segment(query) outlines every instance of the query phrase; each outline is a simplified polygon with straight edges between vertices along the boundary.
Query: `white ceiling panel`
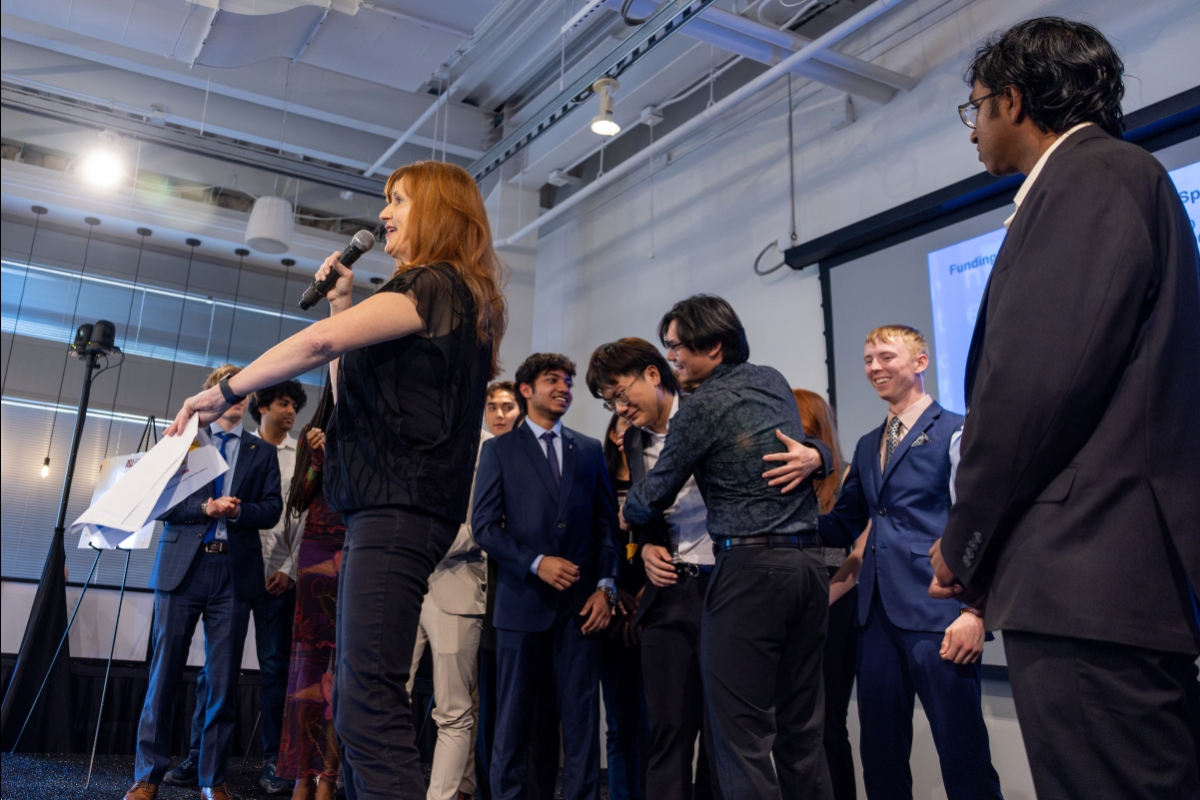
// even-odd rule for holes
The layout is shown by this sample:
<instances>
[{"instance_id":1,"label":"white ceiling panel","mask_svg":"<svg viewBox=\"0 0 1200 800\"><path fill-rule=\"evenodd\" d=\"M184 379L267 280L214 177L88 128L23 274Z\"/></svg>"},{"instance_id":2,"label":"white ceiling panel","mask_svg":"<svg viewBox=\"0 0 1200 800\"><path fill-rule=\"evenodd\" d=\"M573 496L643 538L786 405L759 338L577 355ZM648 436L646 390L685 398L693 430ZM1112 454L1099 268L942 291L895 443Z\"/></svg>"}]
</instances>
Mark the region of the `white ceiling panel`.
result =
<instances>
[{"instance_id":1,"label":"white ceiling panel","mask_svg":"<svg viewBox=\"0 0 1200 800\"><path fill-rule=\"evenodd\" d=\"M90 0L83 2L68 0L5 0L3 12L104 41L121 44L163 56L187 59L207 28L214 12L212 8L185 0ZM182 55L176 51L178 47L184 51Z\"/></svg>"},{"instance_id":2,"label":"white ceiling panel","mask_svg":"<svg viewBox=\"0 0 1200 800\"><path fill-rule=\"evenodd\" d=\"M327 9L318 6L306 5L282 12L264 15L247 15L222 10L218 11L195 63L220 68L249 66L270 58L282 57L295 58L312 36L327 13Z\"/></svg>"},{"instance_id":3,"label":"white ceiling panel","mask_svg":"<svg viewBox=\"0 0 1200 800\"><path fill-rule=\"evenodd\" d=\"M363 6L354 16L337 13L330 13L302 57L300 61L329 70L361 78L406 91L416 91L429 80L438 67L448 59L465 40L440 28L429 27L407 17L396 16Z\"/></svg>"}]
</instances>

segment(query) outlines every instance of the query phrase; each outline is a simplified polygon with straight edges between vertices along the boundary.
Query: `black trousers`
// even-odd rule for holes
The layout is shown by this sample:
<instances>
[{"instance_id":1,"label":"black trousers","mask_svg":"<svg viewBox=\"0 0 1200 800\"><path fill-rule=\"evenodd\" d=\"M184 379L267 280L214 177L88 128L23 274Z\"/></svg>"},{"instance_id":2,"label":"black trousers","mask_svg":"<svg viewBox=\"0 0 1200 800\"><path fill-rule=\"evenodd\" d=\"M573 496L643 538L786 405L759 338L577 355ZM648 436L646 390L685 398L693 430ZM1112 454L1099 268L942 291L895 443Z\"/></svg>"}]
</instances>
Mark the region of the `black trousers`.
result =
<instances>
[{"instance_id":1,"label":"black trousers","mask_svg":"<svg viewBox=\"0 0 1200 800\"><path fill-rule=\"evenodd\" d=\"M650 741L646 773L645 796L650 800L710 800L721 797L710 768L712 752L711 727L705 724L704 703L700 658L701 618L710 575L701 575L695 578L682 578L678 585L658 589L653 604L641 618L642 636L641 659ZM693 765L697 736L701 735L700 759L697 767L693 794Z\"/></svg>"},{"instance_id":2,"label":"black trousers","mask_svg":"<svg viewBox=\"0 0 1200 800\"><path fill-rule=\"evenodd\" d=\"M855 800L857 796L854 761L847 725L849 705L855 681L858 633L857 628L857 588L852 588L829 608L828 627L824 651L823 674L825 685L825 717L824 744L835 800ZM839 569L835 567L827 567L827 574L831 579Z\"/></svg>"},{"instance_id":3,"label":"black trousers","mask_svg":"<svg viewBox=\"0 0 1200 800\"><path fill-rule=\"evenodd\" d=\"M828 613L828 578L820 549L740 547L719 553L707 594L702 621L702 657L705 693L713 731L715 765L721 792L727 798L765 800L833 800L823 743L824 721L823 651Z\"/></svg>"},{"instance_id":4,"label":"black trousers","mask_svg":"<svg viewBox=\"0 0 1200 800\"><path fill-rule=\"evenodd\" d=\"M1111 643L1004 630L1004 643L1015 706L1039 800L1176 800L1200 797L1200 690L1194 656L1143 649Z\"/></svg>"},{"instance_id":5,"label":"black trousers","mask_svg":"<svg viewBox=\"0 0 1200 800\"><path fill-rule=\"evenodd\" d=\"M419 760L407 687L422 602L428 587L428 576L448 550L458 532L459 524L394 506L360 510L346 516L347 531L338 586L337 653L333 710L341 751L347 797L351 800L374 798L421 800L426 796L425 783Z\"/></svg>"}]
</instances>

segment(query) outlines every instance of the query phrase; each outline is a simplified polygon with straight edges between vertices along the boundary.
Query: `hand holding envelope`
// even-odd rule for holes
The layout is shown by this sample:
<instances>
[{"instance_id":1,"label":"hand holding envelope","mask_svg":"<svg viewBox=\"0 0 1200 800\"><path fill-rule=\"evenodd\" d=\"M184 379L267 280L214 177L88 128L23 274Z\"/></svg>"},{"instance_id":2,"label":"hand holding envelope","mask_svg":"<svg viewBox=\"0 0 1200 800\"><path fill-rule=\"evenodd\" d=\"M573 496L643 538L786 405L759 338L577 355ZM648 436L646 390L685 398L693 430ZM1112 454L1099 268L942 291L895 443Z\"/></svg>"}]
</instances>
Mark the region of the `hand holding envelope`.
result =
<instances>
[{"instance_id":1,"label":"hand holding envelope","mask_svg":"<svg viewBox=\"0 0 1200 800\"><path fill-rule=\"evenodd\" d=\"M90 506L69 528L69 533L79 535L79 547L143 549L149 546L155 520L200 488L228 470L227 464L211 441L207 431L198 431L198 416L193 415L179 435L163 437L149 452L108 459L105 463Z\"/></svg>"}]
</instances>

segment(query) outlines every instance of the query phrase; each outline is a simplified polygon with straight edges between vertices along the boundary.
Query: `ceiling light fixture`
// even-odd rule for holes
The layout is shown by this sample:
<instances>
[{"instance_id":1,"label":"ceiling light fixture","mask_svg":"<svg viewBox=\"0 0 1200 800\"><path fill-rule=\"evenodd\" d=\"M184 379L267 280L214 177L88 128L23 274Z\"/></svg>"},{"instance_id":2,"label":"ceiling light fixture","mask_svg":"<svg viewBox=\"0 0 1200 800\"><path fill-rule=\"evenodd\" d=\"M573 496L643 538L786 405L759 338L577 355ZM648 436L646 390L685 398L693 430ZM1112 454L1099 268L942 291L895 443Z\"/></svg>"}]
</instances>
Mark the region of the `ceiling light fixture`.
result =
<instances>
[{"instance_id":1,"label":"ceiling light fixture","mask_svg":"<svg viewBox=\"0 0 1200 800\"><path fill-rule=\"evenodd\" d=\"M99 142L81 157L77 172L86 182L98 188L105 189L116 188L124 174L124 163L119 150L120 136L110 131L104 131L99 134Z\"/></svg>"},{"instance_id":2,"label":"ceiling light fixture","mask_svg":"<svg viewBox=\"0 0 1200 800\"><path fill-rule=\"evenodd\" d=\"M611 93L620 87L617 80L605 77L598 80L593 84L593 90L600 96L600 113L591 121L591 130L595 133L602 136L611 137L619 133L621 129L619 125L614 119Z\"/></svg>"},{"instance_id":3,"label":"ceiling light fixture","mask_svg":"<svg viewBox=\"0 0 1200 800\"><path fill-rule=\"evenodd\" d=\"M278 196L264 196L258 198L253 205L248 222L244 241L252 249L262 253L277 254L288 252L292 243L293 235L293 208L290 202Z\"/></svg>"}]
</instances>

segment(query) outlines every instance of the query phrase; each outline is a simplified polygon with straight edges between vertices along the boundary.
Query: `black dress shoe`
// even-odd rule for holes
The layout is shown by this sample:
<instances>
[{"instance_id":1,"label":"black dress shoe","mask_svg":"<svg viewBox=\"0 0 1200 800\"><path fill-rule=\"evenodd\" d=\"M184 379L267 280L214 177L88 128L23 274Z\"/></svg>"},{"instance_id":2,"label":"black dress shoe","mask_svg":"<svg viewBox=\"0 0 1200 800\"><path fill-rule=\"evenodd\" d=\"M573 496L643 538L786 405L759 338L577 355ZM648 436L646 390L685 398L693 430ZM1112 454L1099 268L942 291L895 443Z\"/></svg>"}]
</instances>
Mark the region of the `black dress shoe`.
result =
<instances>
[{"instance_id":1,"label":"black dress shoe","mask_svg":"<svg viewBox=\"0 0 1200 800\"><path fill-rule=\"evenodd\" d=\"M162 783L178 786L194 786L198 784L198 769L197 754L189 753L185 760L165 775Z\"/></svg>"}]
</instances>

